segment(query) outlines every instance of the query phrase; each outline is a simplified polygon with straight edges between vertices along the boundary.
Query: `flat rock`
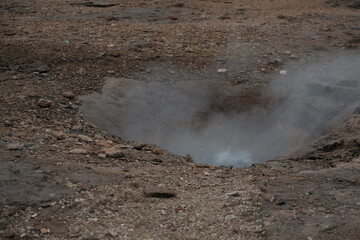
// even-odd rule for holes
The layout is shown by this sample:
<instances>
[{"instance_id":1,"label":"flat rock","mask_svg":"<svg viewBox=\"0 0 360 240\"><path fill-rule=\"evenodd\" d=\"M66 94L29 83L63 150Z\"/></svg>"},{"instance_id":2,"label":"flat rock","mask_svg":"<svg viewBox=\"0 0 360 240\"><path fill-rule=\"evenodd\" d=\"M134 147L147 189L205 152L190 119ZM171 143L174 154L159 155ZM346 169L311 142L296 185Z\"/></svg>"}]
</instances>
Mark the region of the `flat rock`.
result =
<instances>
[{"instance_id":1,"label":"flat rock","mask_svg":"<svg viewBox=\"0 0 360 240\"><path fill-rule=\"evenodd\" d=\"M78 137L80 141L82 141L88 143L92 143L93 142L92 138L89 137L85 135L79 135Z\"/></svg>"},{"instance_id":2,"label":"flat rock","mask_svg":"<svg viewBox=\"0 0 360 240\"><path fill-rule=\"evenodd\" d=\"M39 107L43 108L47 108L51 107L52 103L52 101L47 99L40 99L37 104Z\"/></svg>"},{"instance_id":3,"label":"flat rock","mask_svg":"<svg viewBox=\"0 0 360 240\"><path fill-rule=\"evenodd\" d=\"M113 158L118 158L125 157L125 155L120 149L112 148L105 148L101 150L101 154L102 153L106 155L106 157Z\"/></svg>"},{"instance_id":4,"label":"flat rock","mask_svg":"<svg viewBox=\"0 0 360 240\"><path fill-rule=\"evenodd\" d=\"M62 93L62 97L63 96L67 98L71 99L75 98L75 95L71 92L70 91Z\"/></svg>"},{"instance_id":5,"label":"flat rock","mask_svg":"<svg viewBox=\"0 0 360 240\"><path fill-rule=\"evenodd\" d=\"M71 154L88 154L88 151L85 149L79 148L75 148L71 150L68 152Z\"/></svg>"},{"instance_id":6,"label":"flat rock","mask_svg":"<svg viewBox=\"0 0 360 240\"><path fill-rule=\"evenodd\" d=\"M96 142L96 145L104 147L110 147L111 145L111 144L105 141L100 141Z\"/></svg>"},{"instance_id":7,"label":"flat rock","mask_svg":"<svg viewBox=\"0 0 360 240\"><path fill-rule=\"evenodd\" d=\"M144 188L143 192L146 197L150 197L165 198L171 198L176 196L176 193L170 189L159 187L147 187L145 188Z\"/></svg>"},{"instance_id":8,"label":"flat rock","mask_svg":"<svg viewBox=\"0 0 360 240\"><path fill-rule=\"evenodd\" d=\"M228 221L232 221L236 219L237 217L234 215L227 215L226 217L225 215L225 220Z\"/></svg>"},{"instance_id":9,"label":"flat rock","mask_svg":"<svg viewBox=\"0 0 360 240\"><path fill-rule=\"evenodd\" d=\"M22 150L24 148L23 144L19 143L11 143L7 145L7 148L10 150Z\"/></svg>"},{"instance_id":10,"label":"flat rock","mask_svg":"<svg viewBox=\"0 0 360 240\"><path fill-rule=\"evenodd\" d=\"M53 131L52 134L57 140L62 140L66 139L66 134L64 132L60 131Z\"/></svg>"}]
</instances>

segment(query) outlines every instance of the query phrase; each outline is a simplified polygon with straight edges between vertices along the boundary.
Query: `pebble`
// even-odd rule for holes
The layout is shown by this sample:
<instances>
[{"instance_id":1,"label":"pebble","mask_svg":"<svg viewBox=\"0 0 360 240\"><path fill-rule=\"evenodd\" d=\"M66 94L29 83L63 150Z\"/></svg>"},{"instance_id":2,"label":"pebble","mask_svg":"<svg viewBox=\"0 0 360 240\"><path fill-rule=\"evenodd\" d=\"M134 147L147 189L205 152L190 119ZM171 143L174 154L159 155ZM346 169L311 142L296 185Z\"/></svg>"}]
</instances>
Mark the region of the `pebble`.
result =
<instances>
[{"instance_id":1,"label":"pebble","mask_svg":"<svg viewBox=\"0 0 360 240\"><path fill-rule=\"evenodd\" d=\"M35 148L35 144L31 142L25 142L21 144L26 148L27 148L31 150Z\"/></svg>"},{"instance_id":2,"label":"pebble","mask_svg":"<svg viewBox=\"0 0 360 240\"><path fill-rule=\"evenodd\" d=\"M96 222L100 220L97 218L88 218L88 221L92 222Z\"/></svg>"},{"instance_id":3,"label":"pebble","mask_svg":"<svg viewBox=\"0 0 360 240\"><path fill-rule=\"evenodd\" d=\"M236 219L237 217L234 215L229 215L225 216L225 218L226 221L231 221Z\"/></svg>"},{"instance_id":4,"label":"pebble","mask_svg":"<svg viewBox=\"0 0 360 240\"><path fill-rule=\"evenodd\" d=\"M62 93L62 97L63 96L67 98L71 99L75 98L75 95L70 91Z\"/></svg>"},{"instance_id":5,"label":"pebble","mask_svg":"<svg viewBox=\"0 0 360 240\"><path fill-rule=\"evenodd\" d=\"M226 196L231 197L239 197L240 195L241 194L237 191L233 191L235 192L230 192L225 194Z\"/></svg>"},{"instance_id":6,"label":"pebble","mask_svg":"<svg viewBox=\"0 0 360 240\"><path fill-rule=\"evenodd\" d=\"M62 140L66 139L66 134L64 132L60 131L53 131L52 133L54 137L58 140Z\"/></svg>"},{"instance_id":7,"label":"pebble","mask_svg":"<svg viewBox=\"0 0 360 240\"><path fill-rule=\"evenodd\" d=\"M101 149L101 153L105 154L107 156L105 157L114 158L120 158L125 157L125 155L121 150L113 148L103 148L105 149Z\"/></svg>"},{"instance_id":8,"label":"pebble","mask_svg":"<svg viewBox=\"0 0 360 240\"><path fill-rule=\"evenodd\" d=\"M83 155L88 154L88 151L86 149L76 148L69 151L70 154L85 154Z\"/></svg>"},{"instance_id":9,"label":"pebble","mask_svg":"<svg viewBox=\"0 0 360 240\"><path fill-rule=\"evenodd\" d=\"M280 70L279 74L280 73L282 75L286 75L287 73L287 71L285 70Z\"/></svg>"},{"instance_id":10,"label":"pebble","mask_svg":"<svg viewBox=\"0 0 360 240\"><path fill-rule=\"evenodd\" d=\"M109 230L109 232L108 232L110 236L114 238L118 236L118 232L117 232L114 230Z\"/></svg>"},{"instance_id":11,"label":"pebble","mask_svg":"<svg viewBox=\"0 0 360 240\"><path fill-rule=\"evenodd\" d=\"M93 142L92 138L89 137L85 135L79 135L78 137L80 141L82 141L88 143L92 143Z\"/></svg>"},{"instance_id":12,"label":"pebble","mask_svg":"<svg viewBox=\"0 0 360 240\"><path fill-rule=\"evenodd\" d=\"M40 230L41 234L46 234L50 232L50 230L45 228L41 228Z\"/></svg>"},{"instance_id":13,"label":"pebble","mask_svg":"<svg viewBox=\"0 0 360 240\"><path fill-rule=\"evenodd\" d=\"M7 148L10 150L22 150L24 148L23 144L19 143L11 143L7 145Z\"/></svg>"},{"instance_id":14,"label":"pebble","mask_svg":"<svg viewBox=\"0 0 360 240\"><path fill-rule=\"evenodd\" d=\"M224 68L220 69L218 69L217 72L220 73L226 73L228 70Z\"/></svg>"},{"instance_id":15,"label":"pebble","mask_svg":"<svg viewBox=\"0 0 360 240\"><path fill-rule=\"evenodd\" d=\"M37 104L39 107L44 108L49 108L51 106L52 102L51 100L44 99L40 99Z\"/></svg>"},{"instance_id":16,"label":"pebble","mask_svg":"<svg viewBox=\"0 0 360 240\"><path fill-rule=\"evenodd\" d=\"M165 198L171 198L176 196L176 193L173 191L169 189L161 187L148 187L144 188L143 192L146 197L150 197Z\"/></svg>"}]
</instances>

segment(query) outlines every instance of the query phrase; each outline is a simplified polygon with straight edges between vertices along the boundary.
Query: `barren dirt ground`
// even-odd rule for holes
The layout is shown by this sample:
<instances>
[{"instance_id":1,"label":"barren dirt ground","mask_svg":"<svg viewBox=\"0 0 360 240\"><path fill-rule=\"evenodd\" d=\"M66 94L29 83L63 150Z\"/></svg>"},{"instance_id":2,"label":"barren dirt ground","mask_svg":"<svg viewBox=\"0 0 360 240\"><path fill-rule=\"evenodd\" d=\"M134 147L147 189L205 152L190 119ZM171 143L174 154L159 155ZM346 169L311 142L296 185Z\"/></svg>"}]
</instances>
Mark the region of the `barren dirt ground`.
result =
<instances>
[{"instance_id":1,"label":"barren dirt ground","mask_svg":"<svg viewBox=\"0 0 360 240\"><path fill-rule=\"evenodd\" d=\"M210 72L222 68L241 67L241 71L230 72L226 77L233 85L263 86L288 63L306 63L322 56L332 56L349 51L359 54L360 32L359 1L291 0L162 0L117 0L97 2L52 0L1 0L0 8L0 239L260 239L360 239L360 111L358 107L320 137L301 155L285 157L239 169L232 169L196 164L189 158L174 155L150 143L142 144L103 131L82 117L80 96L102 91L105 79L126 77L146 71L149 66L166 63L190 71Z\"/></svg>"}]
</instances>

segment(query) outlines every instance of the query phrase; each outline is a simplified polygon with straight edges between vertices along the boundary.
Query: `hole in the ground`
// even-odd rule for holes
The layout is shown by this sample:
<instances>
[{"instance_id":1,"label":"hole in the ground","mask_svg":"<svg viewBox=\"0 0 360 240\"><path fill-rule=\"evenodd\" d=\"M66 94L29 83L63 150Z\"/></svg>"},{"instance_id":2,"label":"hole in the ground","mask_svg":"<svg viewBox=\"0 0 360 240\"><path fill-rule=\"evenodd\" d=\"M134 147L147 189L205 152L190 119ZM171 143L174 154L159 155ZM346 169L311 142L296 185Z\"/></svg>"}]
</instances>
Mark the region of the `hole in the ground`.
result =
<instances>
[{"instance_id":1,"label":"hole in the ground","mask_svg":"<svg viewBox=\"0 0 360 240\"><path fill-rule=\"evenodd\" d=\"M287 155L302 148L305 144L323 131L332 119L353 103L359 100L360 80L360 57L353 55L324 61L301 67L288 67L288 74L272 80L269 86L233 86L229 81L219 80L220 73L192 74L169 66L157 66L131 78L111 78L107 80L102 93L83 97L82 111L87 119L103 129L128 139L158 145L176 154L185 155L190 154L196 162L210 164L239 167L247 166L253 163L267 160L283 155Z\"/></svg>"}]
</instances>

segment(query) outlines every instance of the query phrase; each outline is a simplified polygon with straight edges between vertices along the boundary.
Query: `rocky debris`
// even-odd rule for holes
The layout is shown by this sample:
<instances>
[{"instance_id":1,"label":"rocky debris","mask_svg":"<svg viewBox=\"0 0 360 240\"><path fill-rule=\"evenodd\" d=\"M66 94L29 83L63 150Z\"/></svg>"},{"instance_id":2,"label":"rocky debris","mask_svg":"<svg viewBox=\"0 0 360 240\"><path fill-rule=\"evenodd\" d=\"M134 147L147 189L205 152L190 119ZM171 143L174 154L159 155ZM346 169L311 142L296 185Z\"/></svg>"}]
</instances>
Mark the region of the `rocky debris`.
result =
<instances>
[{"instance_id":1,"label":"rocky debris","mask_svg":"<svg viewBox=\"0 0 360 240\"><path fill-rule=\"evenodd\" d=\"M62 93L62 96L67 97L65 98L71 99L75 98L75 95L71 92L70 91Z\"/></svg>"},{"instance_id":2,"label":"rocky debris","mask_svg":"<svg viewBox=\"0 0 360 240\"><path fill-rule=\"evenodd\" d=\"M52 103L52 101L47 99L40 99L37 103L38 106L42 108L47 108L51 107Z\"/></svg>"},{"instance_id":3,"label":"rocky debris","mask_svg":"<svg viewBox=\"0 0 360 240\"><path fill-rule=\"evenodd\" d=\"M53 131L52 134L57 140L62 140L66 139L67 136L64 132L60 131Z\"/></svg>"},{"instance_id":4,"label":"rocky debris","mask_svg":"<svg viewBox=\"0 0 360 240\"><path fill-rule=\"evenodd\" d=\"M68 152L71 154L79 154L83 155L88 154L88 151L85 149L79 148L76 148L72 149Z\"/></svg>"},{"instance_id":5,"label":"rocky debris","mask_svg":"<svg viewBox=\"0 0 360 240\"><path fill-rule=\"evenodd\" d=\"M112 148L103 148L105 149L101 149L101 153L102 153L106 155L106 157L113 158L120 158L125 157L125 154L120 149Z\"/></svg>"},{"instance_id":6,"label":"rocky debris","mask_svg":"<svg viewBox=\"0 0 360 240\"><path fill-rule=\"evenodd\" d=\"M80 141L88 143L92 143L93 141L93 139L85 135L79 135L78 137Z\"/></svg>"},{"instance_id":7,"label":"rocky debris","mask_svg":"<svg viewBox=\"0 0 360 240\"><path fill-rule=\"evenodd\" d=\"M11 143L7 145L7 149L12 150L22 150L24 147L25 146L21 143Z\"/></svg>"},{"instance_id":8,"label":"rocky debris","mask_svg":"<svg viewBox=\"0 0 360 240\"><path fill-rule=\"evenodd\" d=\"M147 187L145 188L144 188L143 192L146 197L167 198L169 198L176 197L176 193L170 189L161 187Z\"/></svg>"}]
</instances>

